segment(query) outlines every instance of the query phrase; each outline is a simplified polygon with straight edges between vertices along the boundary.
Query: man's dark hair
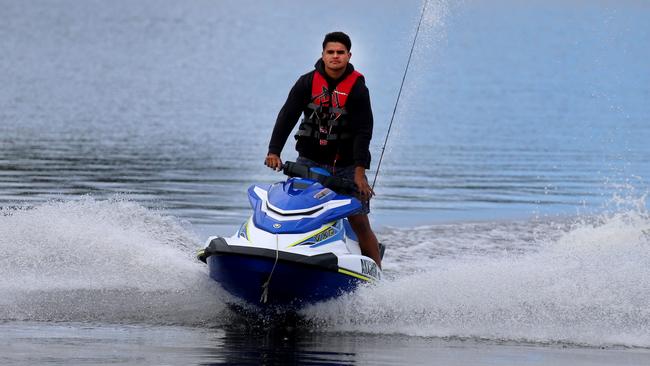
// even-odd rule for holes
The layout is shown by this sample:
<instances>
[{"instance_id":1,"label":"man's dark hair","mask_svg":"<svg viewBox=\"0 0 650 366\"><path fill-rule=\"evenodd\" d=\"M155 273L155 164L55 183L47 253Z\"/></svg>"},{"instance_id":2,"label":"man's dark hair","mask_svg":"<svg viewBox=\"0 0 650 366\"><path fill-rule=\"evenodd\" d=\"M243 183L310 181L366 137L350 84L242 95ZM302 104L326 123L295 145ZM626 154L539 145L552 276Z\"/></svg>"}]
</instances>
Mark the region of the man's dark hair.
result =
<instances>
[{"instance_id":1,"label":"man's dark hair","mask_svg":"<svg viewBox=\"0 0 650 366\"><path fill-rule=\"evenodd\" d=\"M341 43L346 47L348 52L351 50L351 42L350 37L346 34L342 32L333 32L326 34L322 45L323 49L325 49L327 43L330 42L336 42Z\"/></svg>"}]
</instances>

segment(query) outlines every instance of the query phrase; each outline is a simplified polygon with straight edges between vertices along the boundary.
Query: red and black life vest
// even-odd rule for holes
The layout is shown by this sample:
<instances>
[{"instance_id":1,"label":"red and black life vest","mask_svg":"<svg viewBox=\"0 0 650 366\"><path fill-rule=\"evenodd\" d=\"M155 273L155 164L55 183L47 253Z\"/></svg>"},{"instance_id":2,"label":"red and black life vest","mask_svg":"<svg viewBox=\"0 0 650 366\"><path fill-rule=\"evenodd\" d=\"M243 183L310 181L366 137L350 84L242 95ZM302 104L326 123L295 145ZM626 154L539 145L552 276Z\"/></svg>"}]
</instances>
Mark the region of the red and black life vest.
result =
<instances>
[{"instance_id":1,"label":"red and black life vest","mask_svg":"<svg viewBox=\"0 0 650 366\"><path fill-rule=\"evenodd\" d=\"M352 134L349 132L348 121L346 118L347 113L345 106L348 97L352 88L356 81L362 74L354 70L344 78L336 87L333 91L329 91L327 80L317 71L315 71L312 83L311 103L307 106L312 111L311 115L303 120L295 137L296 139L300 137L308 137L318 139L321 146L327 145L328 142L352 138Z\"/></svg>"}]
</instances>

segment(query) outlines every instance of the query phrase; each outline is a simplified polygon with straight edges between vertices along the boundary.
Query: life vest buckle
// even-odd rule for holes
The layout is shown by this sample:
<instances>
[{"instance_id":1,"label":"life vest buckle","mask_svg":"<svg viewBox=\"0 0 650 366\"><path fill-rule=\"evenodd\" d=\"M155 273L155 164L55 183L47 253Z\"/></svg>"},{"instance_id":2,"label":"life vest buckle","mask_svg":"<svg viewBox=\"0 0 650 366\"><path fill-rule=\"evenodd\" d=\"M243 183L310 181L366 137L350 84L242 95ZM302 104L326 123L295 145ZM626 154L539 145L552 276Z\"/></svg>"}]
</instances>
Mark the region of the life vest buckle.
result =
<instances>
[{"instance_id":1,"label":"life vest buckle","mask_svg":"<svg viewBox=\"0 0 650 366\"><path fill-rule=\"evenodd\" d=\"M319 129L319 142L320 146L326 146L328 143L328 137L329 133L328 129L324 126L320 126Z\"/></svg>"}]
</instances>

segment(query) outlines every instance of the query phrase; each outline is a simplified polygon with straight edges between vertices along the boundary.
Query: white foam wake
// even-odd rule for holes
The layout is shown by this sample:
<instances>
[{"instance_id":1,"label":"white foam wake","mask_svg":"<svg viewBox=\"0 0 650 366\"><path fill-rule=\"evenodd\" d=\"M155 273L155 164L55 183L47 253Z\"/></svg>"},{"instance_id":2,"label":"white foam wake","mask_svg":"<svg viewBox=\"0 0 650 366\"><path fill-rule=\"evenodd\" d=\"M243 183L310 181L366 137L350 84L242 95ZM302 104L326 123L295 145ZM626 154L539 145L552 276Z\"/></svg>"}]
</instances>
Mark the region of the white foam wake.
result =
<instances>
[{"instance_id":1,"label":"white foam wake","mask_svg":"<svg viewBox=\"0 0 650 366\"><path fill-rule=\"evenodd\" d=\"M396 333L420 336L485 338L495 340L526 341L548 343L563 342L592 345L617 345L650 347L650 219L646 212L633 210L567 225L547 225L548 235L535 237L528 234L536 224L511 223L511 230L504 230L506 223L494 224L490 244L498 238L498 233L516 243L518 239L530 237L529 250L523 253L509 250L484 250L484 254L465 241L475 229L475 238L485 238L485 224L462 224L414 229L424 236L429 233L432 242L447 242L451 254L432 249L420 241L419 255L402 248L396 250L407 252L411 262L420 269L400 276L400 269L406 269L408 262L404 261L392 268L393 279L334 301L307 309L304 315L327 329L338 331L358 331L376 333ZM472 255L460 256L454 247L471 248ZM503 242L502 247L513 247Z\"/></svg>"},{"instance_id":2,"label":"white foam wake","mask_svg":"<svg viewBox=\"0 0 650 366\"><path fill-rule=\"evenodd\" d=\"M3 209L0 214L0 319L38 320L149 321L167 323L191 323L205 317L215 316L225 304L217 299L225 295L208 278L205 267L193 258L193 254L200 245L199 239L176 220L127 200L118 198L102 201L86 197L79 200L47 203L31 209Z\"/></svg>"}]
</instances>

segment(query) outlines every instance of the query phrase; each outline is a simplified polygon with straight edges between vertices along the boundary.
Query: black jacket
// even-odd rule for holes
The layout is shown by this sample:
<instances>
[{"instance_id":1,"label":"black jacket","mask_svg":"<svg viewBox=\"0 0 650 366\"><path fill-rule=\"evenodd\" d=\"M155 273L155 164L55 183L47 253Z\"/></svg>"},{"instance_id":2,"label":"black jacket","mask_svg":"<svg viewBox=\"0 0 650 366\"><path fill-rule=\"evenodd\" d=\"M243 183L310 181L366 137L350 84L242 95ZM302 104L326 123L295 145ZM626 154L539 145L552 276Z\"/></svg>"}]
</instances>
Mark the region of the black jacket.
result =
<instances>
[{"instance_id":1,"label":"black jacket","mask_svg":"<svg viewBox=\"0 0 650 366\"><path fill-rule=\"evenodd\" d=\"M336 154L339 153L339 158L335 165L342 167L354 165L369 169L371 158L369 150L370 141L372 137L373 119L368 88L363 77L359 77L353 86L347 99L345 107L347 111L346 119L354 138L339 141L323 146L314 138L297 138L296 149L300 155L322 164L333 165ZM307 107L311 100L312 83L314 72L319 72L327 80L329 90L334 90L338 83L355 69L350 63L341 78L333 80L325 73L323 60L319 59L315 65L315 70L301 76L292 88L284 105L278 115L269 145L269 153L280 154L288 138L302 113L306 118L313 112Z\"/></svg>"}]
</instances>

